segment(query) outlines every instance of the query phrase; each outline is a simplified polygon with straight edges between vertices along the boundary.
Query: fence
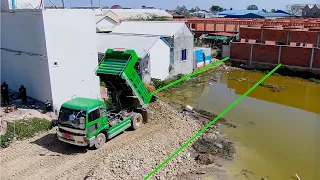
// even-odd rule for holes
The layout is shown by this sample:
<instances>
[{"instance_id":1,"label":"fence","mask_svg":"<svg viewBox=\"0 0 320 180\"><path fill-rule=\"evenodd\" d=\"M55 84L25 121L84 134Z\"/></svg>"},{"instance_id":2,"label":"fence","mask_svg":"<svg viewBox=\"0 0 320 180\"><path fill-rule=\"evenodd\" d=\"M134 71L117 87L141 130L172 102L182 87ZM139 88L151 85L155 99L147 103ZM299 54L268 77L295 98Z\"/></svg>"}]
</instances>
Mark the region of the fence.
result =
<instances>
[{"instance_id":1,"label":"fence","mask_svg":"<svg viewBox=\"0 0 320 180\"><path fill-rule=\"evenodd\" d=\"M312 31L304 31L277 29L265 29L245 28L240 28L239 35L240 39L246 39L257 40L260 42L271 41L278 42L282 42L287 45L292 42L297 43L306 43L313 44L314 47L319 47L320 45L320 32Z\"/></svg>"},{"instance_id":2,"label":"fence","mask_svg":"<svg viewBox=\"0 0 320 180\"><path fill-rule=\"evenodd\" d=\"M254 62L257 63L278 64L280 63L284 65L300 67L320 70L320 48L293 47L285 45L277 45L255 44L246 43L232 42L230 49L230 58L235 60L239 60L248 61L250 65Z\"/></svg>"}]
</instances>

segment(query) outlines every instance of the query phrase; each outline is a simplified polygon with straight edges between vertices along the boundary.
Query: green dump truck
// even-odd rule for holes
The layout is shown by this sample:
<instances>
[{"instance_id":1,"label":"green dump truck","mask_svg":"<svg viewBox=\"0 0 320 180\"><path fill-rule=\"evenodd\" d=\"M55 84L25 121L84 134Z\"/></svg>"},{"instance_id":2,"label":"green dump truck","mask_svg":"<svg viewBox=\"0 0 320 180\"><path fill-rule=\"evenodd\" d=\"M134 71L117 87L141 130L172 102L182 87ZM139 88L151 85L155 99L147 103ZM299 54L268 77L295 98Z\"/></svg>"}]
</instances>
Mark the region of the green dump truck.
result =
<instances>
[{"instance_id":1,"label":"green dump truck","mask_svg":"<svg viewBox=\"0 0 320 180\"><path fill-rule=\"evenodd\" d=\"M155 100L153 95L149 93L137 72L139 69L138 57L134 50L116 49L108 49L96 70L96 74L106 85L112 100L112 104L108 108L104 101L100 100L78 97L62 104L59 114L58 122L57 135L59 140L68 143L80 146L89 146L97 149L103 146L107 139L111 139L113 137L129 128L134 130L140 127L143 122L147 122L148 116L147 106L151 100Z\"/></svg>"}]
</instances>

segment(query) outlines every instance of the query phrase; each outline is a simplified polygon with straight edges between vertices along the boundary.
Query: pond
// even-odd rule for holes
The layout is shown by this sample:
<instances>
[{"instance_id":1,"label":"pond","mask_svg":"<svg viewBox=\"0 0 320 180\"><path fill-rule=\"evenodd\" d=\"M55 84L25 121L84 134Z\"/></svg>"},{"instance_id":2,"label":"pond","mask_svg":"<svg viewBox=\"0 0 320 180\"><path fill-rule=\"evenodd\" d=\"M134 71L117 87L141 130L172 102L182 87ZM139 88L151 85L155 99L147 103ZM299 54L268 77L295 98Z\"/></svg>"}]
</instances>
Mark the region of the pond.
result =
<instances>
[{"instance_id":1,"label":"pond","mask_svg":"<svg viewBox=\"0 0 320 180\"><path fill-rule=\"evenodd\" d=\"M302 79L273 75L263 83L286 87L279 92L274 92L270 88L259 86L254 90L238 104L229 111L224 117L238 127L236 128L230 128L222 126L222 132L226 134L235 144L237 148L237 155L235 160L224 164L230 179L256 179L260 180L261 178L281 180L289 180L296 179L295 173L303 180L313 180L320 179L320 84L312 83ZM213 81L206 85L197 89L193 105L197 108L203 109L218 114L220 113L264 76L265 74L245 71L227 72L217 73Z\"/></svg>"}]
</instances>

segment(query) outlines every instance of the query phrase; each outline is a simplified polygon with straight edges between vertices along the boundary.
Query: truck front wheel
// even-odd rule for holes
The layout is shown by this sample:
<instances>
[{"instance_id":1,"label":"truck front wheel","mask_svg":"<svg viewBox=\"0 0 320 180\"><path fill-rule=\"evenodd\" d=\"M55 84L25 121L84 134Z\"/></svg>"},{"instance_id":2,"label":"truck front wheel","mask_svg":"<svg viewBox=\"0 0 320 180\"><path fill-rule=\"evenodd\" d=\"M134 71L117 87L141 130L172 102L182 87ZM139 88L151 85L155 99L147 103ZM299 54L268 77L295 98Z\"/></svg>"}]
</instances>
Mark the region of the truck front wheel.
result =
<instances>
[{"instance_id":1,"label":"truck front wheel","mask_svg":"<svg viewBox=\"0 0 320 180\"><path fill-rule=\"evenodd\" d=\"M141 125L143 121L143 118L141 114L139 113L134 113L132 117L131 118L132 123L131 124L131 129L135 130L138 129Z\"/></svg>"},{"instance_id":2,"label":"truck front wheel","mask_svg":"<svg viewBox=\"0 0 320 180\"><path fill-rule=\"evenodd\" d=\"M96 136L95 141L94 148L97 149L101 148L105 143L106 141L106 136L102 133L100 133Z\"/></svg>"}]
</instances>

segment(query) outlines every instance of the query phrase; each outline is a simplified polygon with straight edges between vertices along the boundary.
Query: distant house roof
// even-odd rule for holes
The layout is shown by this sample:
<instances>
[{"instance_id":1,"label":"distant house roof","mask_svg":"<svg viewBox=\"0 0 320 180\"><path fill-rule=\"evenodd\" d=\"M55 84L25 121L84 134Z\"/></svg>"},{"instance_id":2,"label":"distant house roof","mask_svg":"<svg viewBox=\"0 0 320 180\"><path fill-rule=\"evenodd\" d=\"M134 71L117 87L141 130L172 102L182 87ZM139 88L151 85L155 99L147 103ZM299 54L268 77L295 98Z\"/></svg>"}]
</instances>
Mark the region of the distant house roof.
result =
<instances>
[{"instance_id":1,"label":"distant house roof","mask_svg":"<svg viewBox=\"0 0 320 180\"><path fill-rule=\"evenodd\" d=\"M243 15L251 13L262 13L266 11L260 10L224 10L226 11L219 12L218 15Z\"/></svg>"},{"instance_id":2,"label":"distant house roof","mask_svg":"<svg viewBox=\"0 0 320 180\"><path fill-rule=\"evenodd\" d=\"M279 13L268 13L262 12L264 13L253 13L243 14L239 15L241 14L235 14L223 16L226 18L277 18L286 17L290 17L290 15L289 14Z\"/></svg>"},{"instance_id":3,"label":"distant house roof","mask_svg":"<svg viewBox=\"0 0 320 180\"><path fill-rule=\"evenodd\" d=\"M120 19L124 20L125 19L133 18L137 17L141 17L145 18L151 15L153 15L165 17L172 18L173 16L164 10L154 9L111 9L109 10L116 14L119 18Z\"/></svg>"},{"instance_id":4,"label":"distant house roof","mask_svg":"<svg viewBox=\"0 0 320 180\"><path fill-rule=\"evenodd\" d=\"M115 33L123 33L140 34L157 35L166 37L175 35L177 31L178 31L183 27L187 25L183 22L175 21L127 21L123 22L119 25L112 31Z\"/></svg>"},{"instance_id":5,"label":"distant house roof","mask_svg":"<svg viewBox=\"0 0 320 180\"><path fill-rule=\"evenodd\" d=\"M276 10L275 13L282 13L290 15L290 13L284 10Z\"/></svg>"},{"instance_id":6,"label":"distant house roof","mask_svg":"<svg viewBox=\"0 0 320 180\"><path fill-rule=\"evenodd\" d=\"M160 36L142 36L130 34L121 34L108 33L104 34L97 34L97 41L98 41L97 45L97 49L99 53L105 53L107 49L112 48L123 48L135 50L139 58L144 58L150 50L154 44L158 41L162 41Z\"/></svg>"},{"instance_id":7,"label":"distant house roof","mask_svg":"<svg viewBox=\"0 0 320 180\"><path fill-rule=\"evenodd\" d=\"M119 5L114 5L109 9L121 9L123 8Z\"/></svg>"}]
</instances>

